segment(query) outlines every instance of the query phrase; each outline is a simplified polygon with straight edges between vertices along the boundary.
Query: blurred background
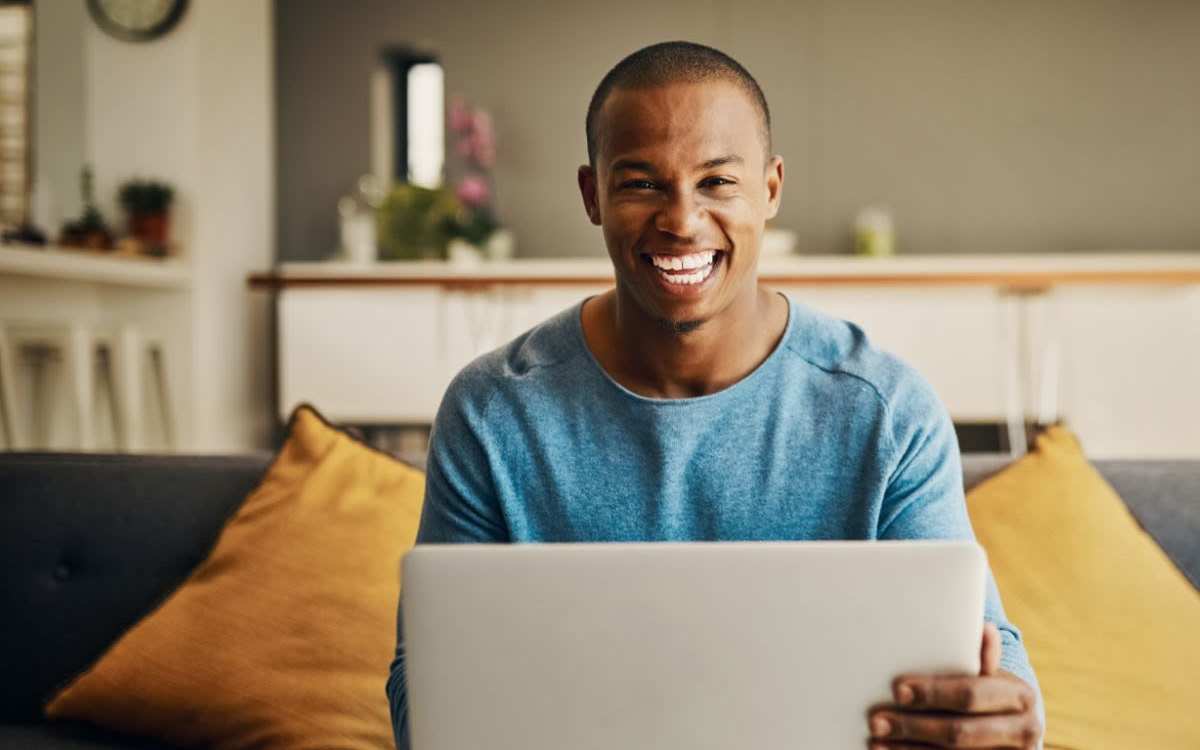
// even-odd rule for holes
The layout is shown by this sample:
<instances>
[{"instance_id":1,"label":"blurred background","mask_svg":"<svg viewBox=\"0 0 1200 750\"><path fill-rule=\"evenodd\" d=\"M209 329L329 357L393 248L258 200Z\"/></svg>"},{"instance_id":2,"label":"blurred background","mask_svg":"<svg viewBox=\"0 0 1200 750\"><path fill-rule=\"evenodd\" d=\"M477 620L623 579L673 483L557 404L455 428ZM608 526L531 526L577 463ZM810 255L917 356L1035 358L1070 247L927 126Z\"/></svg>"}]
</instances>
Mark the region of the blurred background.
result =
<instances>
[{"instance_id":1,"label":"blurred background","mask_svg":"<svg viewBox=\"0 0 1200 750\"><path fill-rule=\"evenodd\" d=\"M1037 425L1065 420L1096 457L1200 457L1200 195L1200 3L1183 0L746 0L742 2L403 2L399 0L31 0L0 5L0 426L4 449L233 453L272 448L293 406L305 401L384 448L418 462L442 390L461 365L611 282L602 236L584 217L574 172L586 158L583 122L588 100L602 75L625 54L657 41L685 39L712 45L740 60L761 83L772 109L775 145L787 165L783 207L764 240L762 278L798 300L860 324L874 340L917 366L937 389L958 425L964 450L1019 453Z\"/></svg>"}]
</instances>

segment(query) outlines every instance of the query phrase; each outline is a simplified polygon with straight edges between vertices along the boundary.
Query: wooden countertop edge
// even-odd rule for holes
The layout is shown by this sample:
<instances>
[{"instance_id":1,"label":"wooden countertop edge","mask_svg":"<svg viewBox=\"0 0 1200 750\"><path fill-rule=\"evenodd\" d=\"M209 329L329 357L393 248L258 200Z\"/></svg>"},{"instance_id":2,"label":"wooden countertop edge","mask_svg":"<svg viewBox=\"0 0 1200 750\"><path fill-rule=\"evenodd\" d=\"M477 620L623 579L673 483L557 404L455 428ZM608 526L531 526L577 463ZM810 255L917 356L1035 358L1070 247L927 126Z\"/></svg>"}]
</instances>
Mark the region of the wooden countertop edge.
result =
<instances>
[{"instance_id":1,"label":"wooden countertop edge","mask_svg":"<svg viewBox=\"0 0 1200 750\"><path fill-rule=\"evenodd\" d=\"M894 274L760 274L760 280L767 284L824 286L829 285L853 286L980 285L1036 290L1063 284L1113 284L1166 285L1200 284L1200 270L1144 270L1009 272L953 272ZM251 274L247 279L249 288L272 290L284 288L410 286L436 286L464 290L506 285L547 286L580 285L593 286L613 283L612 275L532 276L492 276L482 275L458 278L439 276L387 277L371 275L327 277L294 275L285 276L267 272Z\"/></svg>"}]
</instances>

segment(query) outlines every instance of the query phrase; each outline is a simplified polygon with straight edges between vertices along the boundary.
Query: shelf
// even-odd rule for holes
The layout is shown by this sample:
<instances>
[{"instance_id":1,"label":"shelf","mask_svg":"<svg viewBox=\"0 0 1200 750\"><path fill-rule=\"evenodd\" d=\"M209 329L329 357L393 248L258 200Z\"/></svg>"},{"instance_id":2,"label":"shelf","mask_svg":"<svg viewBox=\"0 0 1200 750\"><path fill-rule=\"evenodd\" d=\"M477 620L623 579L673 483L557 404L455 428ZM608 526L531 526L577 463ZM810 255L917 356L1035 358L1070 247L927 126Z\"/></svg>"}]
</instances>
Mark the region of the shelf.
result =
<instances>
[{"instance_id":1,"label":"shelf","mask_svg":"<svg viewBox=\"0 0 1200 750\"><path fill-rule=\"evenodd\" d=\"M0 276L21 276L56 279L122 286L176 289L188 288L191 284L190 266L184 261L177 259L161 260L108 255L95 252L49 246L14 245L0 245Z\"/></svg>"},{"instance_id":2,"label":"shelf","mask_svg":"<svg viewBox=\"0 0 1200 750\"><path fill-rule=\"evenodd\" d=\"M1063 284L1200 284L1200 252L1152 253L1117 252L1041 255L912 255L881 258L827 255L773 257L760 259L759 278L768 283L806 285L975 285L1038 289ZM247 279L251 287L268 289L307 286L392 286L431 285L467 287L507 284L609 284L613 278L612 265L606 257L527 259L459 264L437 261L398 261L359 265L337 262L284 263L269 271L253 274Z\"/></svg>"}]
</instances>

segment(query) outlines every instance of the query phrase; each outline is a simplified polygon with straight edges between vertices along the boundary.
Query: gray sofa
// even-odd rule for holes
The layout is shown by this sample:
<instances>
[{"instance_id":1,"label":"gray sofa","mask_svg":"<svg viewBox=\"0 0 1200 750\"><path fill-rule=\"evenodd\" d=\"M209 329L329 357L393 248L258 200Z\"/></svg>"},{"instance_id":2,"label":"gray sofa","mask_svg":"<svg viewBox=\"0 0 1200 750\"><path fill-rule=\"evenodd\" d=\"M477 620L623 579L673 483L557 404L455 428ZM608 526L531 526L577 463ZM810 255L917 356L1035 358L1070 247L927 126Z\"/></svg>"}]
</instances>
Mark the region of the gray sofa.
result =
<instances>
[{"instance_id":1,"label":"gray sofa","mask_svg":"<svg viewBox=\"0 0 1200 750\"><path fill-rule=\"evenodd\" d=\"M0 594L0 662L6 671L0 682L0 748L143 748L159 746L82 726L47 722L40 717L43 703L61 685L96 659L118 636L172 591L209 552L223 524L265 472L271 455L216 457L0 453L0 564L5 582ZM1136 517L1191 580L1200 586L1200 462L1112 462L1096 464L1125 500ZM967 456L964 463L967 487L1004 465L1003 458Z\"/></svg>"}]
</instances>

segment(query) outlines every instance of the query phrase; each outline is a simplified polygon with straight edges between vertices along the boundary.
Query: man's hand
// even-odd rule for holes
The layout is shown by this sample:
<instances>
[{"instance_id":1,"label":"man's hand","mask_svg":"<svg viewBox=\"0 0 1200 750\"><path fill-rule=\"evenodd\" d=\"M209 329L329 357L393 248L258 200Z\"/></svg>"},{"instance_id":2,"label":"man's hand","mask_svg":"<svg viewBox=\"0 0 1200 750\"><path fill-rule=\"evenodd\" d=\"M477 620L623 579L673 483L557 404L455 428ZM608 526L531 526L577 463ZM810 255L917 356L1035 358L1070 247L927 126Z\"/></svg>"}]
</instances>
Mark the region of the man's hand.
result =
<instances>
[{"instance_id":1,"label":"man's hand","mask_svg":"<svg viewBox=\"0 0 1200 750\"><path fill-rule=\"evenodd\" d=\"M874 706L868 717L872 750L936 748L1013 748L1035 750L1043 730L1035 710L1036 697L1032 688L1020 678L999 669L1001 643L999 631L992 623L985 623L981 656L981 674L977 676L902 675L893 681L893 695L897 705Z\"/></svg>"}]
</instances>

